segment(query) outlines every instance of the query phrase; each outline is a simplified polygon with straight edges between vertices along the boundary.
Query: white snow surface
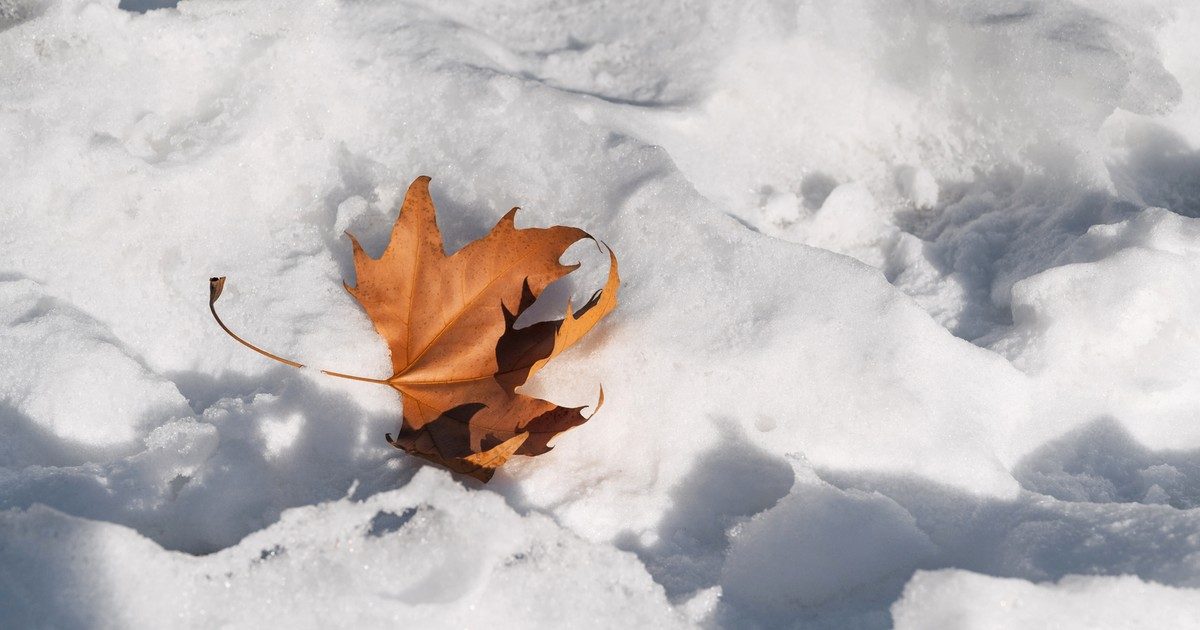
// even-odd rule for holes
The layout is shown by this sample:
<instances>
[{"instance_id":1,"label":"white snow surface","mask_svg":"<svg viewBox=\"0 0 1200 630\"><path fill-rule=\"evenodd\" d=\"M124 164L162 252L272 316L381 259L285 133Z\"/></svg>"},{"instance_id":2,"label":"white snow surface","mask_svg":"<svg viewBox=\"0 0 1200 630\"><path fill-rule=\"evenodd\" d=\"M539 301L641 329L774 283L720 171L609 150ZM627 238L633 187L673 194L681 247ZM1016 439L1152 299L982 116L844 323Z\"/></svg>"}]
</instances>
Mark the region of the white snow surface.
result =
<instances>
[{"instance_id":1,"label":"white snow surface","mask_svg":"<svg viewBox=\"0 0 1200 630\"><path fill-rule=\"evenodd\" d=\"M1200 594L1194 589L1183 589L1143 582L1131 576L1069 576L1051 584L1035 584L1019 579L990 577L959 570L945 569L938 571L917 573L905 588L904 596L893 608L897 630L935 628L969 627L976 630L1000 630L1010 628L1045 629L1078 627L1099 630L1137 630L1145 628L1191 628L1200 626ZM1139 605L1129 605L1135 599Z\"/></svg>"},{"instance_id":2,"label":"white snow surface","mask_svg":"<svg viewBox=\"0 0 1200 630\"><path fill-rule=\"evenodd\" d=\"M1188 0L721 0L184 1L173 7L113 0L0 0L0 626L65 628L250 627L1153 628L1195 626L1200 588L1200 43L1200 8ZM544 456L514 460L486 486L420 463L384 443L402 410L393 390L275 365L225 336L207 313L207 277L229 276L220 308L231 327L276 353L343 372L386 376L388 351L341 283L354 281L348 229L373 253L384 247L402 191L418 175L429 174L448 251L484 234L507 208L521 205L520 225L579 225L615 249L624 281L619 309L528 387L558 404L591 404L603 383L606 406ZM585 267L547 295L546 313L602 284L605 257L585 245L567 252Z\"/></svg>"}]
</instances>

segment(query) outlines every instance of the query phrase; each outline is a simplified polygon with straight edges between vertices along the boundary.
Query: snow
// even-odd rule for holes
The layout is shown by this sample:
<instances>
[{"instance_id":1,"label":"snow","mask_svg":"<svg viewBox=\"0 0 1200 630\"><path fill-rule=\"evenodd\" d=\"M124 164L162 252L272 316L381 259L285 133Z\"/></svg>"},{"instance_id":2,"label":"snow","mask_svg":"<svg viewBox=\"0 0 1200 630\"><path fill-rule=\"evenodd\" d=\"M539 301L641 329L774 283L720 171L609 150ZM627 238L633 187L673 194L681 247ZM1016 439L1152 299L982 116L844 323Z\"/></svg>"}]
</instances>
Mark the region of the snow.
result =
<instances>
[{"instance_id":1,"label":"snow","mask_svg":"<svg viewBox=\"0 0 1200 630\"><path fill-rule=\"evenodd\" d=\"M0 0L0 510L0 625L63 627L478 627L1164 627L1194 625L1200 586L1200 387L1200 217L1200 11L1188 1L762 2L367 2ZM383 442L402 411L392 390L272 364L224 336L207 312L207 277L228 275L221 314L238 332L276 353L347 373L385 375L387 351L341 283L354 278L347 229L374 253L384 246L399 196L418 174L429 174L449 250L480 236L512 205L523 225L576 224L615 248L624 280L619 310L530 384L531 392L563 404L590 404L603 383L605 409L542 457L513 461L485 486L418 463ZM590 295L606 272L602 254L579 246L583 269L548 298Z\"/></svg>"},{"instance_id":2,"label":"snow","mask_svg":"<svg viewBox=\"0 0 1200 630\"><path fill-rule=\"evenodd\" d=\"M930 572L918 572L906 587L904 596L893 608L897 628L964 627L964 621L973 629L1082 627L1109 630L1125 629L1193 627L1200 622L1200 601L1195 590L1174 588L1140 580L1130 576L1099 577L1072 576L1050 584L1033 584L1020 580L990 577L959 570L943 570ZM1129 605L1130 599L1136 599L1138 606Z\"/></svg>"},{"instance_id":3,"label":"snow","mask_svg":"<svg viewBox=\"0 0 1200 630\"><path fill-rule=\"evenodd\" d=\"M66 516L42 506L4 515L7 624L16 627L65 627L90 626L164 627L179 624L214 627L279 627L382 626L402 621L425 627L465 627L496 618L495 626L517 628L536 623L585 627L684 627L685 617L674 611L634 556L603 545L590 544L554 525L545 515L520 516L494 494L472 493L444 476L423 471L402 489L381 492L364 501L343 500L291 510L276 523L247 537L236 546L202 558L165 550L125 527ZM598 566L605 570L590 581L577 579ZM572 583L571 591L558 591L562 583ZM311 576L297 585L296 577ZM154 558L148 565L137 558Z\"/></svg>"}]
</instances>

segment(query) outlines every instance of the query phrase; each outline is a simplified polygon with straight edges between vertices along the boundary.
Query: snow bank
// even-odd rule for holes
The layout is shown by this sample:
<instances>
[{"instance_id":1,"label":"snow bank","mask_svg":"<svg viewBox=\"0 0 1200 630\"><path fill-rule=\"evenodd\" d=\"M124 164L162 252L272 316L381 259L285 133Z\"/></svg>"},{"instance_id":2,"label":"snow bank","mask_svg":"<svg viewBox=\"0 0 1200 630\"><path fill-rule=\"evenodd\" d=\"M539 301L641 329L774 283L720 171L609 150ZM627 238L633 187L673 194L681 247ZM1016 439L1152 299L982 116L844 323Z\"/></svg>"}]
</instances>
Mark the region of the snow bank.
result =
<instances>
[{"instance_id":1,"label":"snow bank","mask_svg":"<svg viewBox=\"0 0 1200 630\"><path fill-rule=\"evenodd\" d=\"M153 372L119 343L102 323L48 295L42 286L31 280L13 276L0 282L0 395L7 419L4 428L5 463L12 466L76 464L92 460L108 460L117 455L134 453L146 426L191 413L175 386ZM95 431L90 419L97 416L107 418L103 431Z\"/></svg>"},{"instance_id":2,"label":"snow bank","mask_svg":"<svg viewBox=\"0 0 1200 630\"><path fill-rule=\"evenodd\" d=\"M381 627L401 622L432 628L563 626L587 628L628 627L684 627L685 619L671 610L662 593L632 555L582 541L539 515L521 517L493 494L468 492L442 473L423 471L402 489L377 494L364 501L341 500L287 511L275 524L218 553L202 558L166 551L125 527L70 517L41 506L0 516L0 532L6 543L0 550L0 584L6 585L5 623L13 627L301 627Z\"/></svg>"},{"instance_id":3,"label":"snow bank","mask_svg":"<svg viewBox=\"0 0 1200 630\"><path fill-rule=\"evenodd\" d=\"M1146 582L1130 576L1096 577L1073 576L1052 584L1035 584L1022 580L990 577L959 570L943 570L930 572L918 572L906 587L903 598L892 607L897 628L968 627L981 630L1007 628L1083 628L1106 629L1175 628L1192 627L1200 623L1200 592Z\"/></svg>"},{"instance_id":4,"label":"snow bank","mask_svg":"<svg viewBox=\"0 0 1200 630\"><path fill-rule=\"evenodd\" d=\"M889 625L888 609L915 570L948 567L1042 581L1074 574L1131 574L1178 587L1199 587L1195 412L1197 218L1195 106L1200 82L1189 29L1200 21L1194 8L1100 1L719 3L315 3L183 1L174 9L129 13L112 0L0 0L0 436L0 504L3 514L0 620L34 621L51 602L69 625L148 626L181 612L196 625L253 624L273 612L290 621L471 625L474 608L519 624ZM385 374L387 352L340 282L354 278L346 229L375 253L385 244L398 196L417 174L430 174L449 250L483 234L506 208L520 204L525 225L576 224L610 243L622 259L622 304L608 321L532 383L533 392L563 404L590 404L602 382L608 403L596 419L560 438L553 454L512 463L487 487L450 481L384 444L401 411L393 391L275 366L226 338L207 315L207 277L227 275L223 319L272 352L348 373ZM585 270L553 295L589 295L605 272L602 258L580 247Z\"/></svg>"},{"instance_id":5,"label":"snow bank","mask_svg":"<svg viewBox=\"0 0 1200 630\"><path fill-rule=\"evenodd\" d=\"M1200 331L1191 320L1200 310L1200 222L1153 207L1120 224L1094 226L1060 255L1060 265L1015 284L1012 295L1014 327L991 346L1010 356L1015 364L1037 379L1048 412L1140 419L1129 427L1135 437L1152 448L1200 448L1200 427L1195 427L1195 410L1200 407L1200 390L1189 375L1189 367L1200 352Z\"/></svg>"},{"instance_id":6,"label":"snow bank","mask_svg":"<svg viewBox=\"0 0 1200 630\"><path fill-rule=\"evenodd\" d=\"M767 617L776 625L786 625L802 608L813 607L877 583L905 577L936 554L937 549L906 509L882 494L854 489L842 491L822 481L811 472L798 467L800 478L791 492L776 506L735 529L721 581L726 598Z\"/></svg>"}]
</instances>

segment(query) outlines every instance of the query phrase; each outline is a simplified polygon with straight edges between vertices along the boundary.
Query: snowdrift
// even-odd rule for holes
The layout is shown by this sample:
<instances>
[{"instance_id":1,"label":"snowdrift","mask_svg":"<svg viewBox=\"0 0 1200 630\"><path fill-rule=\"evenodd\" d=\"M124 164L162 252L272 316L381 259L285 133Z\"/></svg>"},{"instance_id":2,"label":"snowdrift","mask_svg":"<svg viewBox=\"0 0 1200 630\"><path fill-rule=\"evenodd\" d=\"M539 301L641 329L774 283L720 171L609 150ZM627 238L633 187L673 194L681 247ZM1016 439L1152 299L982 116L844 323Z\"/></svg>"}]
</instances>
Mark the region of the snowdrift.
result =
<instances>
[{"instance_id":1,"label":"snowdrift","mask_svg":"<svg viewBox=\"0 0 1200 630\"><path fill-rule=\"evenodd\" d=\"M1161 627L1194 623L1200 578L1200 386L1200 116L1200 11L1185 2L624 2L185 2L140 14L109 0L0 0L0 509L0 625L68 627L385 627L899 627L1027 625ZM383 247L403 188L428 173L449 251L482 235L506 209L520 204L525 225L574 224L604 240L621 256L622 306L533 383L530 392L562 404L590 405L601 382L608 401L598 417L561 437L550 455L512 462L487 487L420 464L385 444L401 413L394 391L273 365L226 338L207 313L207 277L228 275L222 318L268 349L322 368L387 376L387 351L340 282L354 280L347 229L373 253ZM586 297L603 279L604 256L582 246L567 253L585 266L551 298Z\"/></svg>"}]
</instances>

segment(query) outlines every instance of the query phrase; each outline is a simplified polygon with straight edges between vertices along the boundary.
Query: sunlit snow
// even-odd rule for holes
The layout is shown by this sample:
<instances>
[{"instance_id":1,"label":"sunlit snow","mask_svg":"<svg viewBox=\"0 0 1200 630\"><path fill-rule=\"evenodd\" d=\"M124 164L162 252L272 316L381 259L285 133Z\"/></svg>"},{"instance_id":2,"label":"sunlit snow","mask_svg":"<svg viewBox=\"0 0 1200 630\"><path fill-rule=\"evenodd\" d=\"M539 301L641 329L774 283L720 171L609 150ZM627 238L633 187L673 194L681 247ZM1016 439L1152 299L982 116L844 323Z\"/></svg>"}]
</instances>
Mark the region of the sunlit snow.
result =
<instances>
[{"instance_id":1,"label":"sunlit snow","mask_svg":"<svg viewBox=\"0 0 1200 630\"><path fill-rule=\"evenodd\" d=\"M569 628L1167 628L1200 626L1200 38L1200 6L1189 0L702 0L500 1L0 0L0 628L326 627ZM272 352L334 370L387 377L388 351L341 282L354 280L348 229L373 253L385 245L400 194L420 174L429 175L450 251L482 235L508 207L521 205L524 225L577 225L614 247L624 281L618 310L529 385L532 392L564 405L591 405L603 383L606 406L544 456L513 460L486 486L422 463L386 445L402 410L394 390L272 364L223 335L207 311L207 277L227 275L222 319ZM549 297L588 296L602 283L607 264L593 247L569 250L585 267Z\"/></svg>"}]
</instances>

